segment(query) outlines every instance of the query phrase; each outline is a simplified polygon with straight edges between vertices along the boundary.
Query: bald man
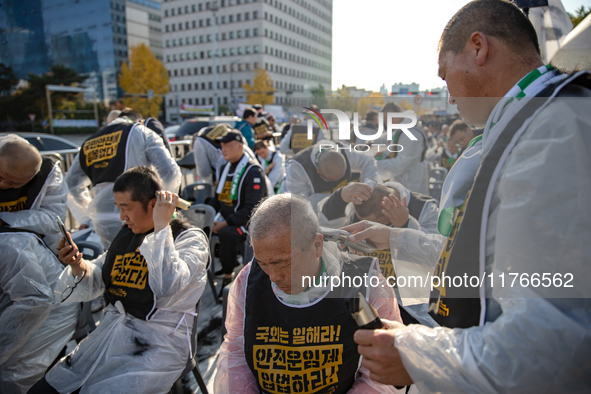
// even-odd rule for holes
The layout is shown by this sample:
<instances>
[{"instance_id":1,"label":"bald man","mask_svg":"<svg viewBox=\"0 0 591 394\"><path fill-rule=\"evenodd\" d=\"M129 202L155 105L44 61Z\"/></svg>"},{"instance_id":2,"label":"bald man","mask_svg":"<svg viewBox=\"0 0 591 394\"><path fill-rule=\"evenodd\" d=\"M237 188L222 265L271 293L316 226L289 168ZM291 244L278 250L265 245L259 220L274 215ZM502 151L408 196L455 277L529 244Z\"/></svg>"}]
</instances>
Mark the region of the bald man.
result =
<instances>
[{"instance_id":1,"label":"bald man","mask_svg":"<svg viewBox=\"0 0 591 394\"><path fill-rule=\"evenodd\" d=\"M361 181L370 178L380 182L375 159L371 156L356 152L350 152L344 148L338 151L332 150L325 150L327 146L335 146L335 142L324 140L299 152L288 164L286 180L282 186L281 193L286 191L306 197L311 203L313 207L317 212L317 203L331 193L353 181Z\"/></svg>"},{"instance_id":2,"label":"bald man","mask_svg":"<svg viewBox=\"0 0 591 394\"><path fill-rule=\"evenodd\" d=\"M59 229L55 220L57 216L65 221L67 190L59 161L52 157L42 157L38 150L24 139L14 134L10 134L0 139L0 226L7 226L31 231L41 236L48 247L55 251L60 240Z\"/></svg>"}]
</instances>

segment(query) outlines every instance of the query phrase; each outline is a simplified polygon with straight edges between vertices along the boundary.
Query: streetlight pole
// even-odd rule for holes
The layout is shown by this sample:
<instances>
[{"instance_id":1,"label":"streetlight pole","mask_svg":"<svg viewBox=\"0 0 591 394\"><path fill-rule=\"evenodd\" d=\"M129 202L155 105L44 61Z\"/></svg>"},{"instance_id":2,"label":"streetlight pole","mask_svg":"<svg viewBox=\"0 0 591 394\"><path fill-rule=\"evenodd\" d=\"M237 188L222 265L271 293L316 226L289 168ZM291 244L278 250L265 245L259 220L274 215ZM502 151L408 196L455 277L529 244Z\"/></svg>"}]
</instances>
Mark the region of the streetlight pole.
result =
<instances>
[{"instance_id":1,"label":"streetlight pole","mask_svg":"<svg viewBox=\"0 0 591 394\"><path fill-rule=\"evenodd\" d=\"M236 101L233 92L234 83L233 79L234 65L238 63L240 61L239 59L230 63L230 70L231 76L230 87L230 91L232 103L232 110L235 116L236 112Z\"/></svg>"},{"instance_id":2,"label":"streetlight pole","mask_svg":"<svg viewBox=\"0 0 591 394\"><path fill-rule=\"evenodd\" d=\"M217 60L217 33L218 35L217 28L217 22L216 13L219 9L217 1L213 1L210 7L213 15L214 31L214 91L214 116L218 115L218 80L217 65L218 67Z\"/></svg>"}]
</instances>

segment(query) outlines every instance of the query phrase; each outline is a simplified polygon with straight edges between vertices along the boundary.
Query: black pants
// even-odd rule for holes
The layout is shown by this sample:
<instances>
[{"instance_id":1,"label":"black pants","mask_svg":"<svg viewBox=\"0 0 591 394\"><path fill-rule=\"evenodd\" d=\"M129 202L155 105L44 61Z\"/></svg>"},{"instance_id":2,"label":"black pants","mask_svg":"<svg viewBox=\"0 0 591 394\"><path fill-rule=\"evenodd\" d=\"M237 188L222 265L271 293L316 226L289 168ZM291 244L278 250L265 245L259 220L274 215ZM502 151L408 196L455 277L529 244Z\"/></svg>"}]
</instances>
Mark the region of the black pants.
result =
<instances>
[{"instance_id":1,"label":"black pants","mask_svg":"<svg viewBox=\"0 0 591 394\"><path fill-rule=\"evenodd\" d=\"M220 230L218 234L220 243L220 261L222 265L224 274L231 274L234 268L237 264L238 246L246 240L247 234L238 227L232 226L226 226Z\"/></svg>"},{"instance_id":2,"label":"black pants","mask_svg":"<svg viewBox=\"0 0 591 394\"><path fill-rule=\"evenodd\" d=\"M61 394L56 390L50 385L48 383L44 377L35 384L28 392L28 394ZM77 394L81 391L78 389L71 394Z\"/></svg>"}]
</instances>

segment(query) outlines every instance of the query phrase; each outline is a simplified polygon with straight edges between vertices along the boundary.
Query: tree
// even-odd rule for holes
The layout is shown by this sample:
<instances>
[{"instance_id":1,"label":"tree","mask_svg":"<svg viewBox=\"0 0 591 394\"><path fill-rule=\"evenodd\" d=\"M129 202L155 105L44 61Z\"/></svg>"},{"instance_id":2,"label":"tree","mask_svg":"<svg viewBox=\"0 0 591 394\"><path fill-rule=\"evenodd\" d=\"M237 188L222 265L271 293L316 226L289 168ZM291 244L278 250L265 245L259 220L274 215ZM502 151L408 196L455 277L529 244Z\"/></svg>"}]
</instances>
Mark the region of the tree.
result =
<instances>
[{"instance_id":1,"label":"tree","mask_svg":"<svg viewBox=\"0 0 591 394\"><path fill-rule=\"evenodd\" d=\"M577 26L585 17L591 13L591 7L587 8L586 10L584 5L582 5L575 11L575 15L568 13L569 16L573 24L573 28Z\"/></svg>"},{"instance_id":2,"label":"tree","mask_svg":"<svg viewBox=\"0 0 591 394\"><path fill-rule=\"evenodd\" d=\"M12 90L13 86L15 86L18 82L11 67L10 66L6 66L2 63L0 63L0 93L9 92Z\"/></svg>"},{"instance_id":3,"label":"tree","mask_svg":"<svg viewBox=\"0 0 591 394\"><path fill-rule=\"evenodd\" d=\"M0 118L16 121L27 121L30 113L36 114L38 119L45 118L47 109L46 93L45 89L46 85L77 86L88 78L79 74L73 69L60 65L53 65L47 73L40 75L28 74L27 82L27 86L16 92L1 103ZM70 100L77 102L82 105L82 95L78 93L62 92L51 92L53 108L65 107L64 102Z\"/></svg>"},{"instance_id":4,"label":"tree","mask_svg":"<svg viewBox=\"0 0 591 394\"><path fill-rule=\"evenodd\" d=\"M147 45L143 43L138 45L131 47L130 58L130 64L123 62L119 77L119 85L124 92L130 96L123 98L124 105L137 110L146 118L151 117L157 117L160 111L163 97L156 95L166 95L169 91L169 77L168 72L160 60L158 60ZM153 98L146 98L151 89L153 93ZM137 95L145 95L145 97L140 97Z\"/></svg>"},{"instance_id":5,"label":"tree","mask_svg":"<svg viewBox=\"0 0 591 394\"><path fill-rule=\"evenodd\" d=\"M378 107L381 109L385 104L384 98L382 94L377 92L371 92L369 97L364 97L360 98L358 103L357 110L359 114L360 119L365 117L368 111L374 107Z\"/></svg>"},{"instance_id":6,"label":"tree","mask_svg":"<svg viewBox=\"0 0 591 394\"><path fill-rule=\"evenodd\" d=\"M253 85L245 84L242 86L246 91L247 103L252 104L258 104L265 105L274 103L274 98L273 94L276 90L273 86L273 81L269 74L262 68L259 68L254 71Z\"/></svg>"},{"instance_id":7,"label":"tree","mask_svg":"<svg viewBox=\"0 0 591 394\"><path fill-rule=\"evenodd\" d=\"M311 89L311 93L313 98L312 103L316 105L320 108L327 108L328 104L328 101L326 97L326 93L325 89L323 85L319 83L317 88L315 88Z\"/></svg>"},{"instance_id":8,"label":"tree","mask_svg":"<svg viewBox=\"0 0 591 394\"><path fill-rule=\"evenodd\" d=\"M357 98L353 97L344 84L342 87L337 89L332 95L330 101L330 108L337 109L342 111L351 113L356 111L357 107Z\"/></svg>"}]
</instances>

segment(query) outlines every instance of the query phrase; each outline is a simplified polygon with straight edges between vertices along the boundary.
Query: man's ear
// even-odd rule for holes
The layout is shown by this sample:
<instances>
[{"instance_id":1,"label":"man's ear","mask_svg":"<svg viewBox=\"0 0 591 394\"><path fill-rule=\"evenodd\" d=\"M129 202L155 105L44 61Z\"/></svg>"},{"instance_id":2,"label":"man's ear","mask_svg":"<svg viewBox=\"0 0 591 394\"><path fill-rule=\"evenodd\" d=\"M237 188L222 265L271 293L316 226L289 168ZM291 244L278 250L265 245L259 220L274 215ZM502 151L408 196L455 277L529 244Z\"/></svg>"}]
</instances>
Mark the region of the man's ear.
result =
<instances>
[{"instance_id":1,"label":"man's ear","mask_svg":"<svg viewBox=\"0 0 591 394\"><path fill-rule=\"evenodd\" d=\"M489 41L486 35L482 32L476 31L470 37L468 43L469 48L471 54L474 58L477 66L483 66L486 62L489 52Z\"/></svg>"},{"instance_id":2,"label":"man's ear","mask_svg":"<svg viewBox=\"0 0 591 394\"><path fill-rule=\"evenodd\" d=\"M149 201L149 206L153 209L155 207L157 200L157 198L154 198Z\"/></svg>"},{"instance_id":3,"label":"man's ear","mask_svg":"<svg viewBox=\"0 0 591 394\"><path fill-rule=\"evenodd\" d=\"M322 234L317 234L314 240L313 244L315 251L315 256L319 258L320 257L322 256L323 248L324 243Z\"/></svg>"}]
</instances>

